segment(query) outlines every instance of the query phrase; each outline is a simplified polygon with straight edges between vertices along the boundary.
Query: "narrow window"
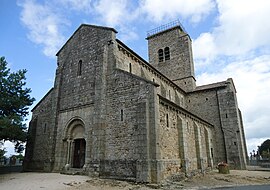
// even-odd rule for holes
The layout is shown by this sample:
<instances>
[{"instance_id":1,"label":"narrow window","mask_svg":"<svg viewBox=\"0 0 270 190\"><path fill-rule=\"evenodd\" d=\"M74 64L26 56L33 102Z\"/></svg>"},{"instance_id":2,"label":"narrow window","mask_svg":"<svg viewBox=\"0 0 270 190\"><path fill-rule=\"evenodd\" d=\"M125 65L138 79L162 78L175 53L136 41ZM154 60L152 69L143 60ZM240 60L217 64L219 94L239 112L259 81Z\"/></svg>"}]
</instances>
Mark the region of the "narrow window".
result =
<instances>
[{"instance_id":1,"label":"narrow window","mask_svg":"<svg viewBox=\"0 0 270 190\"><path fill-rule=\"evenodd\" d=\"M165 59L166 60L170 60L170 51L169 47L167 47L164 49Z\"/></svg>"},{"instance_id":2,"label":"narrow window","mask_svg":"<svg viewBox=\"0 0 270 190\"><path fill-rule=\"evenodd\" d=\"M214 157L213 154L213 148L211 148L211 157L213 158Z\"/></svg>"},{"instance_id":3,"label":"narrow window","mask_svg":"<svg viewBox=\"0 0 270 190\"><path fill-rule=\"evenodd\" d=\"M227 112L225 116L227 119L228 117Z\"/></svg>"},{"instance_id":4,"label":"narrow window","mask_svg":"<svg viewBox=\"0 0 270 190\"><path fill-rule=\"evenodd\" d=\"M130 62L129 65L129 72L132 73L132 66Z\"/></svg>"},{"instance_id":5,"label":"narrow window","mask_svg":"<svg viewBox=\"0 0 270 190\"><path fill-rule=\"evenodd\" d=\"M158 51L159 62L163 62L164 60L163 51L164 50L160 49Z\"/></svg>"},{"instance_id":6,"label":"narrow window","mask_svg":"<svg viewBox=\"0 0 270 190\"><path fill-rule=\"evenodd\" d=\"M171 95L170 90L168 91L169 95L169 99L171 99Z\"/></svg>"},{"instance_id":7,"label":"narrow window","mask_svg":"<svg viewBox=\"0 0 270 190\"><path fill-rule=\"evenodd\" d=\"M123 110L121 109L120 113L121 121L123 121L124 120L123 115Z\"/></svg>"},{"instance_id":8,"label":"narrow window","mask_svg":"<svg viewBox=\"0 0 270 190\"><path fill-rule=\"evenodd\" d=\"M153 82L155 82L155 79L153 77Z\"/></svg>"},{"instance_id":9,"label":"narrow window","mask_svg":"<svg viewBox=\"0 0 270 190\"><path fill-rule=\"evenodd\" d=\"M169 116L170 115L166 114L166 122L168 128L169 126Z\"/></svg>"},{"instance_id":10,"label":"narrow window","mask_svg":"<svg viewBox=\"0 0 270 190\"><path fill-rule=\"evenodd\" d=\"M47 129L47 124L45 122L44 126L43 133L46 133Z\"/></svg>"},{"instance_id":11,"label":"narrow window","mask_svg":"<svg viewBox=\"0 0 270 190\"><path fill-rule=\"evenodd\" d=\"M81 76L82 72L82 61L81 59L78 63L78 69L77 76Z\"/></svg>"}]
</instances>

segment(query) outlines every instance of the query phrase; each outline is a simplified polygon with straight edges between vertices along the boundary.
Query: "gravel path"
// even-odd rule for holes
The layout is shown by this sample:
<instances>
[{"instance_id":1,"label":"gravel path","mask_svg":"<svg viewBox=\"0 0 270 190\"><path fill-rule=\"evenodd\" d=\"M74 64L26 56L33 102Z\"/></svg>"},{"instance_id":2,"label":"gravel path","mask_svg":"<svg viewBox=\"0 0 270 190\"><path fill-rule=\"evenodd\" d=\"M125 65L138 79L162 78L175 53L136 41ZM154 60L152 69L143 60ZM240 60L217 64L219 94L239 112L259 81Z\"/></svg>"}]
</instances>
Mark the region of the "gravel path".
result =
<instances>
[{"instance_id":1,"label":"gravel path","mask_svg":"<svg viewBox=\"0 0 270 190\"><path fill-rule=\"evenodd\" d=\"M78 176L64 175L57 173L41 173L28 172L24 173L19 173L1 174L0 177L0 189L3 190L31 190L46 189L55 190L68 189L66 188L77 186L85 182L85 181L90 178L86 176Z\"/></svg>"},{"instance_id":2,"label":"gravel path","mask_svg":"<svg viewBox=\"0 0 270 190\"><path fill-rule=\"evenodd\" d=\"M188 179L183 179L180 181L166 181L162 184L158 185L154 184L138 184L124 181L120 181L107 179L91 178L87 176L69 175L64 175L56 173L20 173L4 174L0 175L0 190L37 190L41 189L60 190L68 189L69 190L137 190L164 189L168 190L171 189L201 189L217 187L223 187L247 185L251 185L270 184L270 171L259 171L237 170L231 170L229 174L220 174L215 170L203 175L198 175Z\"/></svg>"}]
</instances>

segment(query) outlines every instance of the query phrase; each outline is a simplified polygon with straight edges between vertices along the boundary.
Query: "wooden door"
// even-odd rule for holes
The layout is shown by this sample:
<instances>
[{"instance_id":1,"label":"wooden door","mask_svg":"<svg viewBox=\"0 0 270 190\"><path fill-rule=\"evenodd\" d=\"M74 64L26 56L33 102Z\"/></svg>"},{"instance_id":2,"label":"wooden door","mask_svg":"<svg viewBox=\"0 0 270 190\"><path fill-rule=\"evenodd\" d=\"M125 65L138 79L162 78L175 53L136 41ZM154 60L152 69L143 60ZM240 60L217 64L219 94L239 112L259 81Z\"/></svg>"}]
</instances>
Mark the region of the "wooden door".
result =
<instances>
[{"instance_id":1,"label":"wooden door","mask_svg":"<svg viewBox=\"0 0 270 190\"><path fill-rule=\"evenodd\" d=\"M75 139L74 141L75 145L74 143L74 149L73 166L75 168L82 168L85 162L85 153L86 143L84 139Z\"/></svg>"}]
</instances>

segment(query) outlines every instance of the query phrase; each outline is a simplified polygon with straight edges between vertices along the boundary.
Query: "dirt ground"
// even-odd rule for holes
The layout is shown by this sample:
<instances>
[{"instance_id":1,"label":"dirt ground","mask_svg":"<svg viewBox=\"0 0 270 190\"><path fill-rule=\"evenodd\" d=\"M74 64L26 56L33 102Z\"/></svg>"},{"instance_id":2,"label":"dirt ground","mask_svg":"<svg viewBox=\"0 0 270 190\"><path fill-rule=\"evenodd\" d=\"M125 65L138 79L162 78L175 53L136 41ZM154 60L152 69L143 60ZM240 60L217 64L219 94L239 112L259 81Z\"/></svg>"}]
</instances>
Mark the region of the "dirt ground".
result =
<instances>
[{"instance_id":1,"label":"dirt ground","mask_svg":"<svg viewBox=\"0 0 270 190\"><path fill-rule=\"evenodd\" d=\"M3 190L7 189L26 190L46 189L55 190L65 190L63 189L72 190L139 190L162 189L208 189L216 187L238 186L243 185L247 185L270 184L270 171L264 171L232 170L231 169L230 174L219 174L217 170L214 170L203 175L197 175L191 178L174 178L170 180L164 181L164 183L158 185L154 184L138 184L130 182L107 179L91 178L86 176L70 175L66 175L55 173L18 173L4 174L0 175L0 189Z\"/></svg>"}]
</instances>

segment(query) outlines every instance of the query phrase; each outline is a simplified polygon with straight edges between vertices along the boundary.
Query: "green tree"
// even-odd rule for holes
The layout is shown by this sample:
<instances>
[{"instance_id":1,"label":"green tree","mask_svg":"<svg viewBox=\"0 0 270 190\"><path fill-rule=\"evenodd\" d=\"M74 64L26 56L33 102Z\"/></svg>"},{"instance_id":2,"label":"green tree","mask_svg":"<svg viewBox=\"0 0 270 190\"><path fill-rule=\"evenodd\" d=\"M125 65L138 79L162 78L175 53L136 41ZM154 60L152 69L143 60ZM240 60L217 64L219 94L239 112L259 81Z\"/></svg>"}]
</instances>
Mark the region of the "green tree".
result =
<instances>
[{"instance_id":1,"label":"green tree","mask_svg":"<svg viewBox=\"0 0 270 190\"><path fill-rule=\"evenodd\" d=\"M4 156L6 152L5 148L1 148L0 146L0 161L4 158L6 157Z\"/></svg>"},{"instance_id":2,"label":"green tree","mask_svg":"<svg viewBox=\"0 0 270 190\"><path fill-rule=\"evenodd\" d=\"M0 57L0 141L10 141L14 143L16 152L22 152L24 148L23 143L26 142L27 137L26 124L24 123L25 119L29 112L29 106L31 106L35 99L30 97L31 89L25 87L26 83L25 80L26 80L25 76L26 70L20 70L16 72L10 72L10 69L7 68L7 63L4 57Z\"/></svg>"},{"instance_id":3,"label":"green tree","mask_svg":"<svg viewBox=\"0 0 270 190\"><path fill-rule=\"evenodd\" d=\"M19 159L21 162L24 158L25 157L21 154L17 155L13 155L17 158L15 159Z\"/></svg>"},{"instance_id":4,"label":"green tree","mask_svg":"<svg viewBox=\"0 0 270 190\"><path fill-rule=\"evenodd\" d=\"M258 147L259 154L264 158L265 158L269 157L270 153L270 139L265 140L261 145L261 146Z\"/></svg>"}]
</instances>

